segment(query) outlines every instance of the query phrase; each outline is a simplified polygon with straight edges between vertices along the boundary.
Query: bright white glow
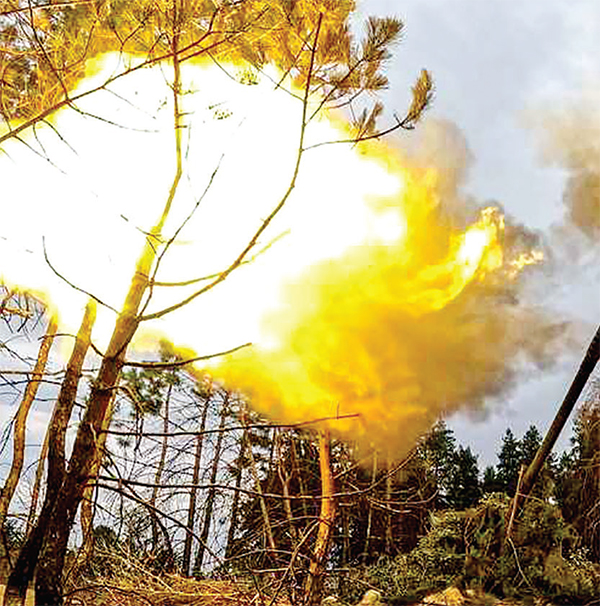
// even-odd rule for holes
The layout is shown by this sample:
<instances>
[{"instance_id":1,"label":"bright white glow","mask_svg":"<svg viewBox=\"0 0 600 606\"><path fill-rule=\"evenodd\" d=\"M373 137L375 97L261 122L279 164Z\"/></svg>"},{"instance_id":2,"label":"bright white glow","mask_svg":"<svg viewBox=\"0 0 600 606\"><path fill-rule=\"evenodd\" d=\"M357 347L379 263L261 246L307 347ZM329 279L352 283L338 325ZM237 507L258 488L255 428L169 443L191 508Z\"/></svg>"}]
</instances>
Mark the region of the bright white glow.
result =
<instances>
[{"instance_id":1,"label":"bright white glow","mask_svg":"<svg viewBox=\"0 0 600 606\"><path fill-rule=\"evenodd\" d=\"M43 240L52 265L71 282L92 293L117 310L121 307L146 233L159 217L174 174L173 117L169 67L138 70L83 99L78 105L88 116L67 109L54 116L53 125L64 141L46 124L25 139L40 155L15 140L4 145L0 165L4 203L0 234L0 277L9 283L38 292L59 311L63 331L76 331L87 298L55 276L43 259ZM219 166L214 182L162 264L157 280L176 282L213 274L227 268L284 194L290 181L297 151L302 102L264 76L256 85L240 84L245 75L236 67L223 69L187 65L183 68L185 123L184 135L185 173L164 233L168 238L201 197L214 170ZM350 247L387 244L401 237L405 230L399 211L374 212L370 200L400 192L400 179L346 145L326 145L305 153L299 181L282 213L262 237L255 251L270 247L220 286L195 300L191 306L146 327L146 335L167 335L174 343L204 353L220 351L247 341L261 342L260 319L278 304L280 286L320 260L337 257ZM81 83L79 91L101 85L110 74L119 73L129 59L109 54L96 63L97 74ZM306 144L347 137L331 122L322 119L309 124ZM183 288L157 288L149 312L171 305L197 289L197 284ZM116 314L101 308L93 337L100 347L106 346Z\"/></svg>"}]
</instances>

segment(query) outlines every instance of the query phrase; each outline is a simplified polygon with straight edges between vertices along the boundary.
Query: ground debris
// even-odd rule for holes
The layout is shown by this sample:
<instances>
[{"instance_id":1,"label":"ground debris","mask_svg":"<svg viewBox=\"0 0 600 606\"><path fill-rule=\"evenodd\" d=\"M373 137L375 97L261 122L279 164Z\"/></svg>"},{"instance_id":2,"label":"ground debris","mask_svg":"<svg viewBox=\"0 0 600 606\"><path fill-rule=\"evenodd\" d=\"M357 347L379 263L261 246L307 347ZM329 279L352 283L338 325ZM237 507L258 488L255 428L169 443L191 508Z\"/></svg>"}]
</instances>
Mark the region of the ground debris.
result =
<instances>
[{"instance_id":1,"label":"ground debris","mask_svg":"<svg viewBox=\"0 0 600 606\"><path fill-rule=\"evenodd\" d=\"M159 577L147 574L143 579L125 576L119 579L98 579L75 588L65 596L65 606L246 606L260 604L261 600L255 589L246 581L216 580L200 580L171 574ZM288 601L276 600L272 606L290 606Z\"/></svg>"}]
</instances>

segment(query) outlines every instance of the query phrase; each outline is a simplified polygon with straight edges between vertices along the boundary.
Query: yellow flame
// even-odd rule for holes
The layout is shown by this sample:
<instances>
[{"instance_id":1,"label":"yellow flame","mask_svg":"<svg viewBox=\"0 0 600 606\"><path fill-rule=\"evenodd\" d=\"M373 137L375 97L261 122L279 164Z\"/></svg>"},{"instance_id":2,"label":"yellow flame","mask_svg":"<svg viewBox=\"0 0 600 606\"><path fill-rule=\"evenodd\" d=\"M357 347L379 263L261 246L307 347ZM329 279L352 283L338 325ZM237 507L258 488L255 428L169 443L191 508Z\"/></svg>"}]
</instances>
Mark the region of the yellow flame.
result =
<instances>
[{"instance_id":1,"label":"yellow flame","mask_svg":"<svg viewBox=\"0 0 600 606\"><path fill-rule=\"evenodd\" d=\"M495 208L490 207L483 210L478 221L461 234L456 235L451 245L449 255L441 263L425 267L419 272L417 280L408 284L403 299L412 303L415 315L441 309L458 296L475 277L477 272L486 273L502 266L503 257L498 238L503 226L502 217Z\"/></svg>"},{"instance_id":2,"label":"yellow flame","mask_svg":"<svg viewBox=\"0 0 600 606\"><path fill-rule=\"evenodd\" d=\"M540 264L544 259L544 255L542 251L537 249L524 252L519 254L518 257L510 262L510 268L508 272L511 278L517 276L525 267Z\"/></svg>"},{"instance_id":3,"label":"yellow flame","mask_svg":"<svg viewBox=\"0 0 600 606\"><path fill-rule=\"evenodd\" d=\"M346 437L387 448L399 456L439 413L475 399L500 364L477 373L473 343L487 339L481 331L497 330L493 314L482 315L474 325L463 319L471 300L468 289L506 265L501 244L504 220L497 208L484 209L472 224L461 231L440 220L436 167L412 168L388 145L372 142L360 146L324 145L307 152L294 193L253 254L254 260L238 269L228 280L182 309L141 328L136 347L149 349L162 337L199 354L221 351L252 340L256 345L210 367L212 375L252 396L257 407L279 420L291 422L347 413L359 413L361 420L331 421L331 427ZM52 121L76 155L45 126L36 133L58 170L16 143L5 146L14 164L10 171L3 157L4 197L21 201L4 209L0 235L1 278L41 294L59 311L65 332L76 330L87 297L58 278L43 260L42 238L52 266L72 283L119 310L147 231L156 223L174 172L168 66L138 71L114 83L114 96L104 91L79 103L81 108L127 127L118 128L74 112L62 112ZM173 305L230 264L286 190L297 153L300 111L297 98L261 77L254 86L239 83L234 66L225 71L187 64L183 71L187 171L163 234L167 239L200 199L199 207L164 260L156 280L178 286L157 286L148 312ZM305 145L347 138L349 131L338 114L310 123ZM109 55L96 62L94 76L80 83L82 88L96 86L133 58ZM101 306L93 340L103 348L114 324L115 313ZM534 251L507 263L513 273L539 259ZM471 366L470 376L462 376L465 364Z\"/></svg>"}]
</instances>

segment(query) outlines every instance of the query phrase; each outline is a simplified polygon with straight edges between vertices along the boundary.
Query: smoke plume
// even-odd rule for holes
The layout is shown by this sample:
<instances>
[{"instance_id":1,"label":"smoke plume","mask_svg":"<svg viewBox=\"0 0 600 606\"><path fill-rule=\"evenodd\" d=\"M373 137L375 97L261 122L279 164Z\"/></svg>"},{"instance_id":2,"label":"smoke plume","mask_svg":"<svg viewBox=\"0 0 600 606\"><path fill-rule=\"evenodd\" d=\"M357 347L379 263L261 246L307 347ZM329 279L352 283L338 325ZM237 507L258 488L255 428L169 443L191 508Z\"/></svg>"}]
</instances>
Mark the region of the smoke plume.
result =
<instances>
[{"instance_id":1,"label":"smoke plume","mask_svg":"<svg viewBox=\"0 0 600 606\"><path fill-rule=\"evenodd\" d=\"M566 219L580 230L593 243L600 241L600 108L598 95L588 91L575 101L546 109L536 111L530 118L539 141L545 162L559 166L567 172L567 182L563 196L566 212Z\"/></svg>"},{"instance_id":2,"label":"smoke plume","mask_svg":"<svg viewBox=\"0 0 600 606\"><path fill-rule=\"evenodd\" d=\"M401 195L376 202L380 208L402 213L408 227L404 239L393 244L356 247L337 258L313 267L292 283L286 284L283 307L265 319L263 327L274 346L239 352L214 371L214 375L251 396L254 405L280 421L298 422L321 417L358 414L358 419L333 419L328 425L340 436L385 451L392 457L401 457L438 417L466 408L481 409L488 398L507 394L515 384L526 361L547 366L555 355L565 327L542 308L522 298L522 288L544 253L540 236L504 216L497 204L485 207L461 193L471 155L456 126L431 121L406 153L382 145L370 147L367 153L384 158L389 170L405 171L405 186ZM484 226L492 234L474 269L464 257L470 234L483 233ZM470 229L476 224L482 226L482 232Z\"/></svg>"}]
</instances>

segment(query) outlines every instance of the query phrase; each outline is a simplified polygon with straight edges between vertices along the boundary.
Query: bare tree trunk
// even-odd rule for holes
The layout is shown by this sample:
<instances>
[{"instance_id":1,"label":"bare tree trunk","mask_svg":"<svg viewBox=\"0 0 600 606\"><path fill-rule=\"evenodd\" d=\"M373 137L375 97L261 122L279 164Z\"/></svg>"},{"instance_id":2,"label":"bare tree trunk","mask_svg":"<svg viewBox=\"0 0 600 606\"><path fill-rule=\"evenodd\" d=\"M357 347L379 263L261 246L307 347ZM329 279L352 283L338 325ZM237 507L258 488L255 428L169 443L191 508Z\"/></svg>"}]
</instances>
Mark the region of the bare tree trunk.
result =
<instances>
[{"instance_id":1,"label":"bare tree trunk","mask_svg":"<svg viewBox=\"0 0 600 606\"><path fill-rule=\"evenodd\" d=\"M231 508L230 521L225 552L225 559L229 559L233 553L233 548L237 526L240 494L240 490L242 479L244 458L246 453L247 443L247 430L243 429L242 435L240 439L240 448L238 458L239 463L235 480L235 489L233 495L233 499Z\"/></svg>"},{"instance_id":2,"label":"bare tree trunk","mask_svg":"<svg viewBox=\"0 0 600 606\"><path fill-rule=\"evenodd\" d=\"M319 436L319 456L321 479L321 509L317 537L309 569L309 573L305 587L305 602L310 605L319 603L322 586L322 577L326 562L331 537L335 518L334 484L331 467L330 446L330 436L328 431L323 431Z\"/></svg>"},{"instance_id":3,"label":"bare tree trunk","mask_svg":"<svg viewBox=\"0 0 600 606\"><path fill-rule=\"evenodd\" d=\"M50 351L57 328L57 318L53 315L49 320L46 332L39 349L32 376L27 385L22 399L14 419L13 438L13 454L11 466L3 488L0 492L0 532L4 535L4 529L10 505L18 484L23 467L27 418L36 396L39 385L44 373ZM6 578L9 566L9 553L3 553L5 541L0 541L0 578Z\"/></svg>"},{"instance_id":4,"label":"bare tree trunk","mask_svg":"<svg viewBox=\"0 0 600 606\"><path fill-rule=\"evenodd\" d=\"M105 447L108 434L106 431L109 427L114 404L114 395L109 406L109 411L105 418L101 434L97 437L95 457L92 466L90 470L88 483L85 485L81 502L80 513L81 526L83 537L83 541L75 562L73 568L83 569L87 564L92 554L94 546L93 521L94 515L94 494L96 490L96 480L101 468L104 459Z\"/></svg>"},{"instance_id":5,"label":"bare tree trunk","mask_svg":"<svg viewBox=\"0 0 600 606\"><path fill-rule=\"evenodd\" d=\"M249 464L254 483L255 489L258 495L263 521L265 535L266 537L267 547L271 554L275 555L276 547L268 510L264 497L256 463L252 449L252 445L249 440L247 451ZM244 414L244 424L246 423Z\"/></svg>"},{"instance_id":6,"label":"bare tree trunk","mask_svg":"<svg viewBox=\"0 0 600 606\"><path fill-rule=\"evenodd\" d=\"M296 445L296 441L292 440L291 448L291 452L294 472L295 472L299 487L300 493L303 496L307 494L304 481L304 476L299 467L298 462L298 458ZM308 504L306 499L302 499L301 504L303 515L305 519L308 519L309 514L308 509Z\"/></svg>"},{"instance_id":7,"label":"bare tree trunk","mask_svg":"<svg viewBox=\"0 0 600 606\"><path fill-rule=\"evenodd\" d=\"M95 458L89 476L90 479L84 488L80 511L81 528L83 537L83 541L74 564L74 568L83 569L89 561L93 552L94 544L93 523L94 513L94 494L96 490L96 485L95 481L100 471L104 457L104 453L106 442L108 435L105 431L109 429L115 399L113 395L102 429L104 429L97 439L97 450L95 454Z\"/></svg>"},{"instance_id":8,"label":"bare tree trunk","mask_svg":"<svg viewBox=\"0 0 600 606\"><path fill-rule=\"evenodd\" d=\"M209 482L210 486L205 505L202 531L199 537L199 544L194 569L196 573L200 573L202 569L204 557L209 536L216 493L216 483L219 464L226 417L229 412L229 395L226 391L220 417L219 429L215 446Z\"/></svg>"},{"instance_id":9,"label":"bare tree trunk","mask_svg":"<svg viewBox=\"0 0 600 606\"><path fill-rule=\"evenodd\" d=\"M600 357L600 326L596 332L581 363L578 371L544 439L523 478L521 490L521 494L525 496L529 494L547 457L551 451L557 439L564 427L589 377L592 373Z\"/></svg>"},{"instance_id":10,"label":"bare tree trunk","mask_svg":"<svg viewBox=\"0 0 600 606\"><path fill-rule=\"evenodd\" d=\"M95 513L94 500L96 484L88 484L85 488L80 509L80 518L82 537L82 543L78 551L76 559L73 567L78 570L84 570L89 563L93 553L95 540L93 529L93 522Z\"/></svg>"},{"instance_id":11,"label":"bare tree trunk","mask_svg":"<svg viewBox=\"0 0 600 606\"><path fill-rule=\"evenodd\" d=\"M27 535L31 531L37 514L37 508L39 497L40 488L43 477L46 460L48 456L50 431L50 424L45 433L44 439L40 453L36 473L34 484L32 490L32 496L30 508L28 513L27 528Z\"/></svg>"},{"instance_id":12,"label":"bare tree trunk","mask_svg":"<svg viewBox=\"0 0 600 606\"><path fill-rule=\"evenodd\" d=\"M196 445L192 481L193 487L191 488L190 495L186 528L187 530L184 543L184 547L182 569L184 575L189 575L191 562L192 542L194 533L197 493L198 491L197 486L200 476L200 468L204 439L203 433L205 429L209 403L207 399L204 404L199 431L196 437Z\"/></svg>"},{"instance_id":13,"label":"bare tree trunk","mask_svg":"<svg viewBox=\"0 0 600 606\"><path fill-rule=\"evenodd\" d=\"M169 418L169 407L172 389L172 384L169 384L165 404L163 424L163 437L160 456L154 480L154 484L150 501L151 520L152 530L153 550L156 555L159 550L159 530L157 521L156 506L160 484L165 465L168 446Z\"/></svg>"},{"instance_id":14,"label":"bare tree trunk","mask_svg":"<svg viewBox=\"0 0 600 606\"><path fill-rule=\"evenodd\" d=\"M363 552L365 560L368 556L370 544L372 523L373 511L373 506L371 501L369 498L368 503L368 514L364 548ZM377 452L373 452L372 474L371 477L371 486L372 488L376 481L377 469L378 465L377 456Z\"/></svg>"},{"instance_id":15,"label":"bare tree trunk","mask_svg":"<svg viewBox=\"0 0 600 606\"><path fill-rule=\"evenodd\" d=\"M393 547L393 537L391 505L393 481L393 477L390 472L392 468L392 463L390 458L388 455L386 469L387 474L386 479L386 503L388 510L386 517L385 542L385 553L388 555L392 555Z\"/></svg>"},{"instance_id":16,"label":"bare tree trunk","mask_svg":"<svg viewBox=\"0 0 600 606\"><path fill-rule=\"evenodd\" d=\"M76 398L84 360L90 344L91 332L96 316L96 304L92 301L87 305L67 367L48 430L48 467L45 498L40 514L21 549L13 570L8 580L5 598L7 604L18 604L25 595L27 587L33 578L33 574L38 560L43 534L65 474L65 451L66 431Z\"/></svg>"},{"instance_id":17,"label":"bare tree trunk","mask_svg":"<svg viewBox=\"0 0 600 606\"><path fill-rule=\"evenodd\" d=\"M275 436L277 456L277 467L278 473L282 487L283 499L283 504L288 524L291 540L291 550L293 552L298 542L298 533L294 523L294 518L291 505L290 492L290 484L292 477L292 473L285 468L286 458L289 462L289 457L285 457L282 451L282 443L283 435L281 430L276 430L277 432ZM290 441L294 439L290 436Z\"/></svg>"},{"instance_id":18,"label":"bare tree trunk","mask_svg":"<svg viewBox=\"0 0 600 606\"><path fill-rule=\"evenodd\" d=\"M36 600L38 604L53 606L62 604L62 571L68 538L75 516L94 466L99 446L98 439L110 418L111 405L121 372L126 350L136 332L139 322L137 314L143 295L146 290L150 268L155 255L149 236L127 297L123 311L118 317L111 340L92 388L84 416L79 426L65 480L61 487L44 533L44 539L36 577Z\"/></svg>"}]
</instances>

